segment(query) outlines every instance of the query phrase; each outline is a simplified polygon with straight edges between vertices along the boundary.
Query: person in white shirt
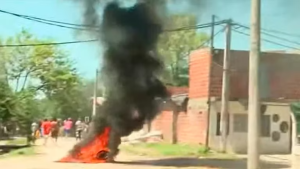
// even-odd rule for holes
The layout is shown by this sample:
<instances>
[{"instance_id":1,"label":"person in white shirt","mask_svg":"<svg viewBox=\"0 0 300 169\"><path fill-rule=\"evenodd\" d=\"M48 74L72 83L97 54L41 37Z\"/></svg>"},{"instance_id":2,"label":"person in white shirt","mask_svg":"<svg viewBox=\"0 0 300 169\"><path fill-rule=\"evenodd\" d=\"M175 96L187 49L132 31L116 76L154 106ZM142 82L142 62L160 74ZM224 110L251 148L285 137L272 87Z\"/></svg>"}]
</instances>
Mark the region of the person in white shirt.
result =
<instances>
[{"instance_id":1,"label":"person in white shirt","mask_svg":"<svg viewBox=\"0 0 300 169\"><path fill-rule=\"evenodd\" d=\"M85 127L84 128L85 124L81 121L80 117L76 122L75 124L76 132L76 140L81 140L82 136L82 133Z\"/></svg>"}]
</instances>

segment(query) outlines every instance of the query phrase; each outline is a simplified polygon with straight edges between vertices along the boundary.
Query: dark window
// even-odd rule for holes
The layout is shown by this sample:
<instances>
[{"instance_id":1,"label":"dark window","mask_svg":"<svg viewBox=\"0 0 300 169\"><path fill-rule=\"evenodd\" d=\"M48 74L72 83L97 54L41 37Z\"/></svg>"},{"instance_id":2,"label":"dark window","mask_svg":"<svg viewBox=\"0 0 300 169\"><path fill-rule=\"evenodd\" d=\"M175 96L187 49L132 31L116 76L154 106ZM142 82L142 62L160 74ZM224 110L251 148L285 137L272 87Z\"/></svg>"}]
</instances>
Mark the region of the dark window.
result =
<instances>
[{"instance_id":1,"label":"dark window","mask_svg":"<svg viewBox=\"0 0 300 169\"><path fill-rule=\"evenodd\" d=\"M221 122L220 124L221 120L221 115L219 111L217 114L217 119L216 130L216 134L217 136L221 135L220 127L221 125L220 126Z\"/></svg>"},{"instance_id":2,"label":"dark window","mask_svg":"<svg viewBox=\"0 0 300 169\"><path fill-rule=\"evenodd\" d=\"M234 123L234 127L233 131L236 132L247 132L248 130L248 115L246 114L235 114L234 116L234 120L233 125ZM262 115L261 118L261 136L264 137L270 137L271 124L271 116L269 115Z\"/></svg>"},{"instance_id":3,"label":"dark window","mask_svg":"<svg viewBox=\"0 0 300 169\"><path fill-rule=\"evenodd\" d=\"M239 132L244 133L242 132L247 132L248 126L248 121L247 114L234 114L234 119L233 123L234 127L233 131L235 132Z\"/></svg>"},{"instance_id":4,"label":"dark window","mask_svg":"<svg viewBox=\"0 0 300 169\"><path fill-rule=\"evenodd\" d=\"M262 115L261 120L261 136L264 137L270 137L271 135L271 116L269 115Z\"/></svg>"}]
</instances>

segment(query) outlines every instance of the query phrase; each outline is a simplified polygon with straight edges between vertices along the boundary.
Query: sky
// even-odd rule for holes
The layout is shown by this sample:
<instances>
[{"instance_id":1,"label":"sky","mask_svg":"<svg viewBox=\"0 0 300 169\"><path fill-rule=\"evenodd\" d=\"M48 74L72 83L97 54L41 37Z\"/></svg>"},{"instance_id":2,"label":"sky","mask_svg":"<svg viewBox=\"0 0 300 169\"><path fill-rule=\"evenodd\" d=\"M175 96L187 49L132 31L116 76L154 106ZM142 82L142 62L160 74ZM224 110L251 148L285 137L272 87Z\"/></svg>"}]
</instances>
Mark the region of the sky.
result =
<instances>
[{"instance_id":1,"label":"sky","mask_svg":"<svg viewBox=\"0 0 300 169\"><path fill-rule=\"evenodd\" d=\"M3 10L20 14L27 15L58 21L81 24L81 15L83 10L79 4L71 0L0 0L0 9ZM198 24L211 22L211 16L214 15L221 19L230 19L241 24L250 26L250 0L198 0L204 2L191 5L188 4L189 0L182 0L180 4L176 4L170 5L170 9L174 12L180 13L189 11L198 16ZM299 19L294 16L299 16L300 10L298 10L300 6L300 0L264 0L262 3L262 27L266 29L270 29L292 34L299 34L299 37L284 36L277 33L274 35L296 41L300 41L300 33L297 32L300 27ZM92 38L76 36L75 30L47 25L0 13L0 37L4 37L12 36L17 33L23 28L27 29L33 34L40 38L51 38L58 42L83 40L87 40ZM76 67L82 76L92 79L95 75L95 71L101 63L99 59L102 53L98 43L82 43L60 46L69 53L71 59L76 63ZM248 36L242 35L232 32L232 49L245 50L249 50L250 40ZM291 47L297 48L298 46L292 43L287 43L264 35L263 38L285 45L290 47L284 47L262 41L262 50L291 50ZM224 48L224 33L215 37L215 48ZM238 29L243 32L249 33L246 29ZM223 27L216 26L217 31ZM209 29L202 30L209 33Z\"/></svg>"}]
</instances>

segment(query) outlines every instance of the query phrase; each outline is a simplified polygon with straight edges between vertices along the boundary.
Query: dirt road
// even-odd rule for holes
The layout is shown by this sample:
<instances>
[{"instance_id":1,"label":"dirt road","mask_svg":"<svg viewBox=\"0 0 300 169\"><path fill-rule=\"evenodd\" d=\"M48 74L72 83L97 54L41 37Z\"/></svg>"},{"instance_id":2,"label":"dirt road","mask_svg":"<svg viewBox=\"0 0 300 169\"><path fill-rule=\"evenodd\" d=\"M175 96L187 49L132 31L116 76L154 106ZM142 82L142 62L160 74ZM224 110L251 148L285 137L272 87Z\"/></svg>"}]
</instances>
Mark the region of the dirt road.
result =
<instances>
[{"instance_id":1,"label":"dirt road","mask_svg":"<svg viewBox=\"0 0 300 169\"><path fill-rule=\"evenodd\" d=\"M163 169L167 168L170 169L175 168L196 169L245 169L246 165L246 160L244 159L229 160L211 159L180 158L166 159L150 159L146 157L132 156L120 154L117 159L118 163L114 164L86 164L64 163L60 163L54 162L64 156L66 153L76 142L72 139L60 139L58 145L51 143L47 146L38 146L37 150L37 155L25 157L17 157L0 159L0 168L11 169L78 169L82 168L89 169L110 169L114 168L123 169L131 169L135 168L142 169ZM263 156L262 158L264 161L264 169L286 169L290 168L288 156Z\"/></svg>"}]
</instances>

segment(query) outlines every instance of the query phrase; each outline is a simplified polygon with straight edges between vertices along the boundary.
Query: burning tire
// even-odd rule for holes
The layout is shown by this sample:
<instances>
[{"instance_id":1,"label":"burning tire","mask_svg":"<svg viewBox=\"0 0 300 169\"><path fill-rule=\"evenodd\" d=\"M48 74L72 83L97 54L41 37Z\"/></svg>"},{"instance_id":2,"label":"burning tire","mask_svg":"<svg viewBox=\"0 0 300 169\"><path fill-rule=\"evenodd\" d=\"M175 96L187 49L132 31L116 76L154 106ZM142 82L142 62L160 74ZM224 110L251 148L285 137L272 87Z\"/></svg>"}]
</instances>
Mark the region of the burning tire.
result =
<instances>
[{"instance_id":1,"label":"burning tire","mask_svg":"<svg viewBox=\"0 0 300 169\"><path fill-rule=\"evenodd\" d=\"M107 161L108 159L108 153L110 152L103 150L102 150L97 153L96 158L100 160L104 160Z\"/></svg>"}]
</instances>

